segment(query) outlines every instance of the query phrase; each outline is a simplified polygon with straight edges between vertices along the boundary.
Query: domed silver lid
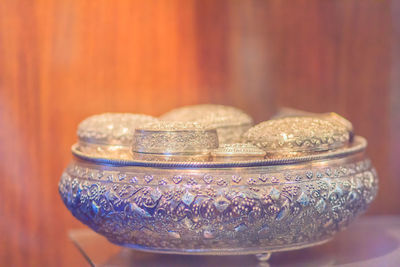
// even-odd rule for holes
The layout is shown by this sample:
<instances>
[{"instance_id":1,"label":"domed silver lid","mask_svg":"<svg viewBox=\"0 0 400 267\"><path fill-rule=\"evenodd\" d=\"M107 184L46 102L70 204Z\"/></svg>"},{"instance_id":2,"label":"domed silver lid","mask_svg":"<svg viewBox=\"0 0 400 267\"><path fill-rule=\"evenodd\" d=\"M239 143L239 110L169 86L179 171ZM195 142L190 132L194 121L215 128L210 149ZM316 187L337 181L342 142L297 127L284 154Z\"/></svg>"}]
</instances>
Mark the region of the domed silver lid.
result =
<instances>
[{"instance_id":1,"label":"domed silver lid","mask_svg":"<svg viewBox=\"0 0 400 267\"><path fill-rule=\"evenodd\" d=\"M253 125L253 120L249 115L237 108L229 106L209 104L203 104L201 105L186 106L172 110L161 116L160 119L170 121L192 121L199 122L209 127L217 129L220 144L229 143L235 143L240 141L241 135Z\"/></svg>"},{"instance_id":2,"label":"domed silver lid","mask_svg":"<svg viewBox=\"0 0 400 267\"><path fill-rule=\"evenodd\" d=\"M354 129L352 123L348 120L338 114L334 112L322 113L314 113L296 109L284 107L279 109L277 113L273 116L273 119L288 117L297 117L301 116L306 117L317 117L329 120L333 120L344 125L351 134L353 134Z\"/></svg>"},{"instance_id":3,"label":"domed silver lid","mask_svg":"<svg viewBox=\"0 0 400 267\"><path fill-rule=\"evenodd\" d=\"M78 127L77 134L80 142L83 142L91 144L106 145L113 145L128 146L132 143L132 138L135 128L147 123L157 121L157 119L148 115L125 113L105 113L102 114L91 116L82 121Z\"/></svg>"},{"instance_id":4,"label":"domed silver lid","mask_svg":"<svg viewBox=\"0 0 400 267\"><path fill-rule=\"evenodd\" d=\"M195 121L200 122L207 126L216 128L230 126L236 126L246 124L253 124L253 119L247 114L241 110L237 108L229 106L209 104L202 104L198 105L186 106L174 109L166 113L160 117L162 120L177 121Z\"/></svg>"},{"instance_id":5,"label":"domed silver lid","mask_svg":"<svg viewBox=\"0 0 400 267\"><path fill-rule=\"evenodd\" d=\"M336 149L344 146L349 142L350 136L349 132L345 125L334 120L330 120L322 118L305 116L303 117L290 117L275 119L263 122L253 127L246 132L243 137L244 141L255 145L267 152L267 154L289 155L299 153L311 153Z\"/></svg>"}]
</instances>

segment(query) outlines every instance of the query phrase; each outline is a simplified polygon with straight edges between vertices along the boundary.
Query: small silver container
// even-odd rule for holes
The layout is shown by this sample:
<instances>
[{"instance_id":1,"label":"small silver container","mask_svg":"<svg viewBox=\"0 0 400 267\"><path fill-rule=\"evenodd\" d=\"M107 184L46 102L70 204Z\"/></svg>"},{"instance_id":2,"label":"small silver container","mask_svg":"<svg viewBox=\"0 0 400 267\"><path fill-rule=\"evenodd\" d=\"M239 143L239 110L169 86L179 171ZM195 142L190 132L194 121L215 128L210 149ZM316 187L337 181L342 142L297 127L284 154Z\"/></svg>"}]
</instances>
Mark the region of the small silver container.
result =
<instances>
[{"instance_id":1,"label":"small silver container","mask_svg":"<svg viewBox=\"0 0 400 267\"><path fill-rule=\"evenodd\" d=\"M132 148L133 158L137 159L153 161L210 161L210 151L218 147L218 138L216 130L204 127L201 123L193 122L157 121L159 122L150 123L140 128L136 129L133 138Z\"/></svg>"},{"instance_id":2,"label":"small silver container","mask_svg":"<svg viewBox=\"0 0 400 267\"><path fill-rule=\"evenodd\" d=\"M232 144L224 144L219 147L211 152L212 158L214 162L225 162L244 161L248 161L261 160L265 158L266 152L251 144L245 143L236 143Z\"/></svg>"}]
</instances>

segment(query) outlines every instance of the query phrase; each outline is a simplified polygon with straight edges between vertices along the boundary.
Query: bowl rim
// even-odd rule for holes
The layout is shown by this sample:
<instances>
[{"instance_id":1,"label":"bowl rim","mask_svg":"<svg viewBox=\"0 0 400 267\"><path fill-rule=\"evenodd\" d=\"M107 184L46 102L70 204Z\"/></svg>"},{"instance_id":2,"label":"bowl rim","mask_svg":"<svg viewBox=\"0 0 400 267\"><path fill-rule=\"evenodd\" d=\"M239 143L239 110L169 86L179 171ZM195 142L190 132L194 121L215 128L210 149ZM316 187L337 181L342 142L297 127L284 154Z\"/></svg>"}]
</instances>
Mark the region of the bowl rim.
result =
<instances>
[{"instance_id":1,"label":"bowl rim","mask_svg":"<svg viewBox=\"0 0 400 267\"><path fill-rule=\"evenodd\" d=\"M149 161L129 159L129 160L91 156L79 151L78 143L74 144L71 149L72 153L75 158L95 164L100 165L120 167L126 167L130 166L139 167L162 168L173 168L177 169L198 168L226 168L249 167L274 166L279 165L287 165L321 160L342 158L356 154L365 151L367 146L367 142L365 138L360 136L355 136L352 142L347 147L332 151L322 152L314 155L296 156L283 158L269 159L225 162L181 162L159 161Z\"/></svg>"}]
</instances>

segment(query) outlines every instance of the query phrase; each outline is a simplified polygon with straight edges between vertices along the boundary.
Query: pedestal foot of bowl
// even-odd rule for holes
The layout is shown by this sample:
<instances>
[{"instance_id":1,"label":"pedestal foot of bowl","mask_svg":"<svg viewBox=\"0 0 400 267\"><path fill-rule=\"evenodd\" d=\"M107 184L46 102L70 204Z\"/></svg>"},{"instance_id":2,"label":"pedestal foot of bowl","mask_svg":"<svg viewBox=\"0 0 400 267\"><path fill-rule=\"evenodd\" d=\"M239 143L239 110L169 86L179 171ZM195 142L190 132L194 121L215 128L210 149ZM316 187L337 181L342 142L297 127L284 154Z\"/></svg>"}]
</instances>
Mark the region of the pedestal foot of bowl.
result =
<instances>
[{"instance_id":1,"label":"pedestal foot of bowl","mask_svg":"<svg viewBox=\"0 0 400 267\"><path fill-rule=\"evenodd\" d=\"M263 253L257 254L255 255L258 260L258 261L263 262L265 262L269 260L271 256L271 253L269 252L265 252L267 253Z\"/></svg>"}]
</instances>

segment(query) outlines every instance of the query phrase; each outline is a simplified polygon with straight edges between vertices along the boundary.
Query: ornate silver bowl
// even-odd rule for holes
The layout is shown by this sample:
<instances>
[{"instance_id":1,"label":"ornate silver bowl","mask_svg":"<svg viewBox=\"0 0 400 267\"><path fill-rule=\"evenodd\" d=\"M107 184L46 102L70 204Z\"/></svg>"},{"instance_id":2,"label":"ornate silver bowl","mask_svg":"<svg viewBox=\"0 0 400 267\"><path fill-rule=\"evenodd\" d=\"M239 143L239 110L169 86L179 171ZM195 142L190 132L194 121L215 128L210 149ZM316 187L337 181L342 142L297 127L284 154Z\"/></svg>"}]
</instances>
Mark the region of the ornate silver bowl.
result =
<instances>
[{"instance_id":1,"label":"ornate silver bowl","mask_svg":"<svg viewBox=\"0 0 400 267\"><path fill-rule=\"evenodd\" d=\"M326 242L337 232L345 228L352 220L365 211L377 192L377 175L364 153L366 142L363 137L355 137L353 143L347 148L338 151L311 156L282 159L220 163L170 162L166 163L125 160L111 160L104 158L88 157L73 147L74 158L63 174L59 186L60 194L65 204L75 217L116 244L153 252L185 254L253 254L296 249Z\"/></svg>"},{"instance_id":2,"label":"ornate silver bowl","mask_svg":"<svg viewBox=\"0 0 400 267\"><path fill-rule=\"evenodd\" d=\"M331 239L335 233L345 228L358 216L365 211L377 193L378 179L375 171L365 154L367 143L365 139L355 135L345 144L337 149L308 153L260 159L218 161L198 162L152 161L133 158L116 158L87 153L78 142L72 148L73 160L62 175L59 185L59 192L66 206L75 217L116 244L150 252L185 254L259 254L259 259L266 260L271 252L297 249L323 243ZM311 144L297 143L313 150L319 143L326 142L322 139ZM286 148L286 142L279 142L280 146ZM271 143L258 141L258 144L268 145ZM288 144L292 145L292 141L284 137ZM233 148L241 147L235 144Z\"/></svg>"}]
</instances>

